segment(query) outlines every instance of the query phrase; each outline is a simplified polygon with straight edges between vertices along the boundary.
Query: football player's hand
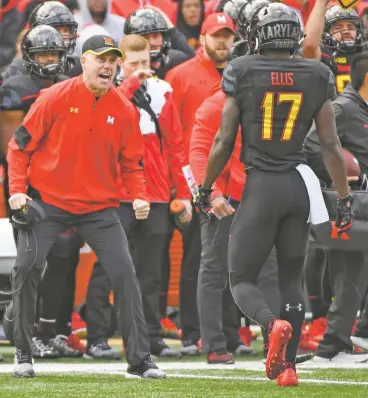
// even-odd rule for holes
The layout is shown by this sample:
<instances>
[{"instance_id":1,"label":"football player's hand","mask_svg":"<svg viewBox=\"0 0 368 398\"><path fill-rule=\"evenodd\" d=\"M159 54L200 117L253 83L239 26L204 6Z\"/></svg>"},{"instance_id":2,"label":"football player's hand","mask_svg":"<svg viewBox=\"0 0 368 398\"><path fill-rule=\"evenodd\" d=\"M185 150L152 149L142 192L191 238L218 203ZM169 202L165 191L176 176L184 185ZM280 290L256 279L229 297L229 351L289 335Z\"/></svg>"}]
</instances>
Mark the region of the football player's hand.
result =
<instances>
[{"instance_id":1,"label":"football player's hand","mask_svg":"<svg viewBox=\"0 0 368 398\"><path fill-rule=\"evenodd\" d=\"M235 210L228 202L223 196L218 196L211 201L212 209L214 210L212 210L216 217L220 219L224 217L229 216L235 213Z\"/></svg>"},{"instance_id":2,"label":"football player's hand","mask_svg":"<svg viewBox=\"0 0 368 398\"><path fill-rule=\"evenodd\" d=\"M150 69L137 69L132 75L139 79L139 80L141 84L145 82L144 81L153 76L155 72Z\"/></svg>"},{"instance_id":3,"label":"football player's hand","mask_svg":"<svg viewBox=\"0 0 368 398\"><path fill-rule=\"evenodd\" d=\"M135 212L136 219L141 220L145 219L148 217L150 209L150 204L147 202L143 200L139 199L135 199L133 202L133 209Z\"/></svg>"},{"instance_id":4,"label":"football player's hand","mask_svg":"<svg viewBox=\"0 0 368 398\"><path fill-rule=\"evenodd\" d=\"M210 198L212 190L213 189L210 189L204 188L200 186L197 195L194 197L193 202L195 207L199 209L202 213L209 217L210 217L210 211L212 207L211 205Z\"/></svg>"},{"instance_id":5,"label":"football player's hand","mask_svg":"<svg viewBox=\"0 0 368 398\"><path fill-rule=\"evenodd\" d=\"M12 210L18 210L25 206L28 200L32 200L29 196L23 193L15 193L17 194L13 194L9 199L9 204Z\"/></svg>"},{"instance_id":6,"label":"football player's hand","mask_svg":"<svg viewBox=\"0 0 368 398\"><path fill-rule=\"evenodd\" d=\"M339 234L347 231L352 227L352 221L354 214L352 208L353 201L354 197L351 193L344 198L337 198L336 219L336 226L339 230Z\"/></svg>"}]
</instances>

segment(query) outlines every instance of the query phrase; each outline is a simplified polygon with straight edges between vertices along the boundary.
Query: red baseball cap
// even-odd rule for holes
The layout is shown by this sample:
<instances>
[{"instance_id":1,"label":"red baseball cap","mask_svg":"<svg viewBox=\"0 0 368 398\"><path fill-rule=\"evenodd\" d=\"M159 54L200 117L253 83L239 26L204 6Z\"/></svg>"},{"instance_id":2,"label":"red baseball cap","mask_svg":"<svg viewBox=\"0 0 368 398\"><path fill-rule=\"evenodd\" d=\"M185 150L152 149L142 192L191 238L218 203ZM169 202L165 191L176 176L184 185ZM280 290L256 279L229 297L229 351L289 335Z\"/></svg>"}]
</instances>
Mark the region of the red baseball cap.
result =
<instances>
[{"instance_id":1,"label":"red baseball cap","mask_svg":"<svg viewBox=\"0 0 368 398\"><path fill-rule=\"evenodd\" d=\"M201 35L205 35L207 33L211 35L214 34L223 29L228 29L233 33L235 34L235 29L234 24L232 20L227 14L223 13L213 13L208 16L204 21L202 25L201 34Z\"/></svg>"}]
</instances>

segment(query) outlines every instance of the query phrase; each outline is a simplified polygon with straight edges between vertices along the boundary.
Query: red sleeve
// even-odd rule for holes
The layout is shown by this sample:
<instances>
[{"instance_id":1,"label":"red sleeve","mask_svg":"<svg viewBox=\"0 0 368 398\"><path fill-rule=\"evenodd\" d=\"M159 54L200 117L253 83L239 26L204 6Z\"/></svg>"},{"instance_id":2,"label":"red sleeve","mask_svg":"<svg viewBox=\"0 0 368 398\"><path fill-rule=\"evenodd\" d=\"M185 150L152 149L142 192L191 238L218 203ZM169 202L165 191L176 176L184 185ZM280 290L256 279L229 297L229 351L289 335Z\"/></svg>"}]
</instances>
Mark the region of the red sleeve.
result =
<instances>
[{"instance_id":1,"label":"red sleeve","mask_svg":"<svg viewBox=\"0 0 368 398\"><path fill-rule=\"evenodd\" d=\"M146 191L146 184L144 176L144 167L143 163L144 147L143 137L142 137L139 126L139 119L132 104L127 104L127 115L124 126L125 130L122 136L123 140L119 156L119 163L121 167L121 176L131 200L139 199L149 201Z\"/></svg>"},{"instance_id":2,"label":"red sleeve","mask_svg":"<svg viewBox=\"0 0 368 398\"><path fill-rule=\"evenodd\" d=\"M189 156L190 165L196 182L199 186L203 183L209 156L213 141L215 137L221 122L222 109L221 105L213 101L209 102L205 101L198 109L195 116L195 121L191 137ZM213 186L212 198L224 195L215 183Z\"/></svg>"},{"instance_id":3,"label":"red sleeve","mask_svg":"<svg viewBox=\"0 0 368 398\"><path fill-rule=\"evenodd\" d=\"M191 194L182 170L185 161L182 130L181 124L178 113L172 98L172 93L169 92L165 94L166 102L160 114L159 121L162 132L164 144L167 152L170 172L171 184L176 190L176 197L180 199L186 199L191 200Z\"/></svg>"},{"instance_id":4,"label":"red sleeve","mask_svg":"<svg viewBox=\"0 0 368 398\"><path fill-rule=\"evenodd\" d=\"M173 90L172 97L174 103L176 107L179 117L180 121L184 120L183 119L182 108L182 102L183 98L181 86L180 81L180 74L177 74L176 71L177 67L172 70L168 72L168 73L165 77L165 79L171 86Z\"/></svg>"},{"instance_id":5,"label":"red sleeve","mask_svg":"<svg viewBox=\"0 0 368 398\"><path fill-rule=\"evenodd\" d=\"M121 85L117 88L120 93L121 93L129 100L132 98L135 92L140 86L140 82L138 78L134 76L132 76L128 78L123 80Z\"/></svg>"},{"instance_id":6,"label":"red sleeve","mask_svg":"<svg viewBox=\"0 0 368 398\"><path fill-rule=\"evenodd\" d=\"M23 121L22 125L17 129L8 145L7 159L9 166L8 172L9 178L9 187L10 195L17 193L26 193L28 181L27 172L31 159L33 153L37 148L40 142L47 134L51 128L53 123L55 113L52 112L52 107L53 101L52 97L44 93L35 102L31 107Z\"/></svg>"}]
</instances>

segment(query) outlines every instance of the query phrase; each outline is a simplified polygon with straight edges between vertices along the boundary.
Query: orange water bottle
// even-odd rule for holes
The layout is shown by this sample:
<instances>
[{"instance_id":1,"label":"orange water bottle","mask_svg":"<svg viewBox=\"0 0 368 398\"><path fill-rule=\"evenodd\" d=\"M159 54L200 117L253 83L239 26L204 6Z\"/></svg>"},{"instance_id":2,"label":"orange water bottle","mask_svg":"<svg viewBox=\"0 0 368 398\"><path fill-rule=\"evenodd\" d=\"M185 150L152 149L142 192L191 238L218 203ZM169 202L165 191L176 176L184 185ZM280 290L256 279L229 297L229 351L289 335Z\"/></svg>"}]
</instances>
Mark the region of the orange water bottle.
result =
<instances>
[{"instance_id":1,"label":"orange water bottle","mask_svg":"<svg viewBox=\"0 0 368 398\"><path fill-rule=\"evenodd\" d=\"M183 201L179 199L175 199L171 201L170 206L170 211L173 216L174 216L174 220L178 228L182 229L187 227L189 223L181 221L182 217L186 215L187 213Z\"/></svg>"}]
</instances>

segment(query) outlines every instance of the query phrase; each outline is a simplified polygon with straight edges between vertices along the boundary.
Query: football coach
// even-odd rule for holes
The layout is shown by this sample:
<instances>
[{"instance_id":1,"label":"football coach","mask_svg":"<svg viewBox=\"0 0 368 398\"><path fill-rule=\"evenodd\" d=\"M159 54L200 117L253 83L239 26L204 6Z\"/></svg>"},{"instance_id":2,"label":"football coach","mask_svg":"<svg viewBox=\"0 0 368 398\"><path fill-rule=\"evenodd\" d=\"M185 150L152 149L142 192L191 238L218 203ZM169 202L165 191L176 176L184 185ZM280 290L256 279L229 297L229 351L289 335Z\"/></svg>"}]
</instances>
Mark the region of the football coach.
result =
<instances>
[{"instance_id":1,"label":"football coach","mask_svg":"<svg viewBox=\"0 0 368 398\"><path fill-rule=\"evenodd\" d=\"M118 304L129 373L142 377L165 378L165 373L157 368L150 356L149 338L143 314L141 296L125 234L115 210L120 204L117 182L119 173L129 192L137 218L147 218L149 210L143 171L143 158L144 148L137 117L132 104L117 93L112 84L116 71L118 59L122 55L112 38L104 36L93 36L83 44L81 62L83 74L43 90L9 143L8 156L9 169L10 207L14 210L22 210L32 199L42 207L46 217L39 222L33 222L30 228L20 230L16 262L13 270L12 281L14 310L14 340L16 348L13 375L19 377L34 377L31 341L36 312L37 289L48 252L56 240L58 235L73 226L95 252L109 277L114 294L114 302ZM32 194L26 196L27 188Z\"/></svg>"}]
</instances>

